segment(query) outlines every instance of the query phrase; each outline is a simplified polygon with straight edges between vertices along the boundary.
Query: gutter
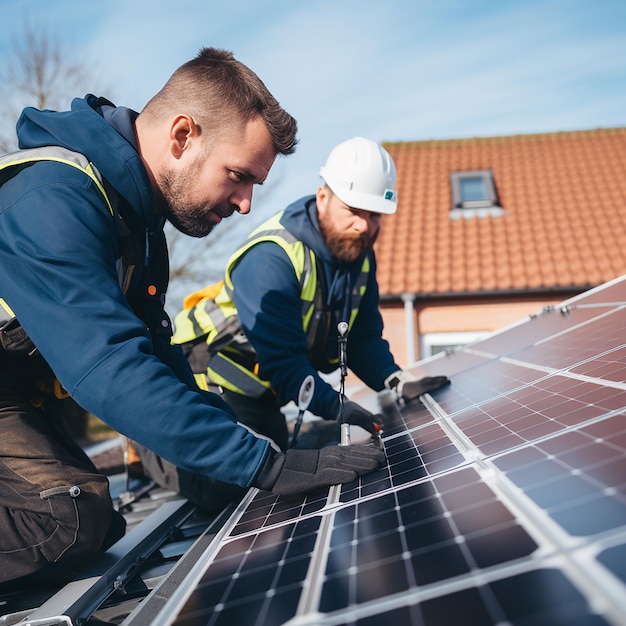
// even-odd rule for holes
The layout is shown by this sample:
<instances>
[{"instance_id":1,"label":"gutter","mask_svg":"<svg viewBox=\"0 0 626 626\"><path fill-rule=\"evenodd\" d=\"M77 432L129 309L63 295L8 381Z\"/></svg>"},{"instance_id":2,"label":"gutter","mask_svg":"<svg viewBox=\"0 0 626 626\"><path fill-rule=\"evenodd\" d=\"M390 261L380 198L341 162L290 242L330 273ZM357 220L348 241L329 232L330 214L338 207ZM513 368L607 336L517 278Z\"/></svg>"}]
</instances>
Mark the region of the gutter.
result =
<instances>
[{"instance_id":1,"label":"gutter","mask_svg":"<svg viewBox=\"0 0 626 626\"><path fill-rule=\"evenodd\" d=\"M465 299L469 299L478 300L483 298L504 297L527 298L537 296L545 297L550 295L555 296L581 293L597 286L596 284L587 284L579 286L575 285L565 287L561 286L555 287L547 287L519 290L508 290L437 292L421 292L414 293L404 292L400 294L380 294L380 302L389 302L399 300L406 302L406 298L410 298L413 302L418 301L422 303L435 302L442 300Z\"/></svg>"}]
</instances>

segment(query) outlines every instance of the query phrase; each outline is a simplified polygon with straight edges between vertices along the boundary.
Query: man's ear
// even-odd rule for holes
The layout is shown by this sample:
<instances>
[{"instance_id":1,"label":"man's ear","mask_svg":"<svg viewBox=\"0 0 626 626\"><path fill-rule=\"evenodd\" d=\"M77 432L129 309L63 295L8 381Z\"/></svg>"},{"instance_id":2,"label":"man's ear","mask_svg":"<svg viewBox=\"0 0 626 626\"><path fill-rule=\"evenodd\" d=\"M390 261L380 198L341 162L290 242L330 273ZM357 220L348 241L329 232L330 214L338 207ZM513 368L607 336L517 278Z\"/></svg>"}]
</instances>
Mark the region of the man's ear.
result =
<instances>
[{"instance_id":1,"label":"man's ear","mask_svg":"<svg viewBox=\"0 0 626 626\"><path fill-rule=\"evenodd\" d=\"M322 185L317 189L316 196L316 203L317 207L320 212L324 213L332 192L330 190L326 185Z\"/></svg>"},{"instance_id":2,"label":"man's ear","mask_svg":"<svg viewBox=\"0 0 626 626\"><path fill-rule=\"evenodd\" d=\"M170 129L170 142L172 155L177 159L181 157L185 150L189 148L193 139L198 137L199 133L199 129L191 116L184 114L179 114L173 120Z\"/></svg>"}]
</instances>

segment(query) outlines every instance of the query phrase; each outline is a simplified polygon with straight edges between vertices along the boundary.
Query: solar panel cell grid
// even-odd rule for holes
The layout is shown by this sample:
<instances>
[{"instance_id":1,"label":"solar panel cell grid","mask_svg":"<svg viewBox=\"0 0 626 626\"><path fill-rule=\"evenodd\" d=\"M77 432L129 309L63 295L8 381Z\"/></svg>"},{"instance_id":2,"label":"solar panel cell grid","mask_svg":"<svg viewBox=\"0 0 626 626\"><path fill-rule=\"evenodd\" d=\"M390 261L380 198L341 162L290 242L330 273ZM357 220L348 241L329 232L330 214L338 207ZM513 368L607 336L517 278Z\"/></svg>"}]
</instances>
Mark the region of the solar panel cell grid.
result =
<instances>
[{"instance_id":1,"label":"solar panel cell grid","mask_svg":"<svg viewBox=\"0 0 626 626\"><path fill-rule=\"evenodd\" d=\"M624 413L573 432L569 432L536 444L533 448L535 456L532 461L519 450L494 461L497 466L539 506L558 522L565 531L573 535L592 535L612 529L626 528L626 451L622 444L626 425ZM607 438L598 437L603 432Z\"/></svg>"},{"instance_id":2,"label":"solar panel cell grid","mask_svg":"<svg viewBox=\"0 0 626 626\"><path fill-rule=\"evenodd\" d=\"M533 346L515 353L515 359L526 361L557 369L564 369L612 350L624 342L615 336L615 328L623 328L626 324L626 308L611 311L597 316L577 326L565 330L556 336L547 338Z\"/></svg>"},{"instance_id":3,"label":"solar panel cell grid","mask_svg":"<svg viewBox=\"0 0 626 626\"><path fill-rule=\"evenodd\" d=\"M231 534L236 536L242 534L289 520L293 520L323 509L326 505L327 489L319 492L310 494L304 498L284 498L279 500L274 496L266 492L259 492L238 521Z\"/></svg>"},{"instance_id":4,"label":"solar panel cell grid","mask_svg":"<svg viewBox=\"0 0 626 626\"><path fill-rule=\"evenodd\" d=\"M385 429L383 435L385 437L389 437L433 422L435 418L423 405L419 404L413 405L411 412L400 413L395 404L391 406L387 404L382 410L385 415Z\"/></svg>"},{"instance_id":5,"label":"solar panel cell grid","mask_svg":"<svg viewBox=\"0 0 626 626\"><path fill-rule=\"evenodd\" d=\"M579 425L607 414L626 405L626 391L558 375L554 375L512 392L506 398L505 402L500 399L478 404L451 417L457 425L485 455L493 455L524 443L544 437L573 426Z\"/></svg>"},{"instance_id":6,"label":"solar panel cell grid","mask_svg":"<svg viewBox=\"0 0 626 626\"><path fill-rule=\"evenodd\" d=\"M463 590L437 598L425 600L418 605L409 606L344 623L348 626L388 626L394 624L417 626L437 626L457 624L465 626L488 626L494 624L514 624L518 626L553 626L566 624L570 626L601 626L608 623L603 619L591 613L583 597L560 572L552 570L540 570L509 578L506 586L497 583Z\"/></svg>"},{"instance_id":7,"label":"solar panel cell grid","mask_svg":"<svg viewBox=\"0 0 626 626\"><path fill-rule=\"evenodd\" d=\"M448 388L437 396L438 401L445 412L451 415L490 400L495 400L500 404L503 394L508 394L519 388L539 380L547 376L545 371L497 361L491 361L467 371Z\"/></svg>"},{"instance_id":8,"label":"solar panel cell grid","mask_svg":"<svg viewBox=\"0 0 626 626\"><path fill-rule=\"evenodd\" d=\"M557 334L573 326L581 324L610 310L609 306L604 307L584 308L578 307L570 308L563 312L558 308L552 310L547 314L540 314L534 317L528 322L524 324L524 333L517 333L514 328L511 332L500 333L480 341L477 347L483 352L494 354L500 357L513 355L519 350L533 344L538 341Z\"/></svg>"},{"instance_id":9,"label":"solar panel cell grid","mask_svg":"<svg viewBox=\"0 0 626 626\"><path fill-rule=\"evenodd\" d=\"M316 532L319 528L319 518L314 517L267 530L252 536L241 537L224 544L215 557L208 572L198 583L194 593L179 615L178 624L209 624L217 626L223 624L277 624L292 615L295 611L316 539Z\"/></svg>"},{"instance_id":10,"label":"solar panel cell grid","mask_svg":"<svg viewBox=\"0 0 626 626\"><path fill-rule=\"evenodd\" d=\"M620 347L613 350L609 351L577 366L570 368L570 372L607 381L613 381L622 383L626 383L626 347Z\"/></svg>"},{"instance_id":11,"label":"solar panel cell grid","mask_svg":"<svg viewBox=\"0 0 626 626\"><path fill-rule=\"evenodd\" d=\"M183 608L175 624L333 625L482 626L593 625L626 623L626 365L622 333L626 317L626 308L610 303L624 300L624 282L574 300L562 312L557 308L476 344L417 366L416 374L447 373L453 385L407 405L383 403L385 426L381 442L388 462L384 468L340 488L290 500L259 492L245 509L238 512Z\"/></svg>"}]
</instances>

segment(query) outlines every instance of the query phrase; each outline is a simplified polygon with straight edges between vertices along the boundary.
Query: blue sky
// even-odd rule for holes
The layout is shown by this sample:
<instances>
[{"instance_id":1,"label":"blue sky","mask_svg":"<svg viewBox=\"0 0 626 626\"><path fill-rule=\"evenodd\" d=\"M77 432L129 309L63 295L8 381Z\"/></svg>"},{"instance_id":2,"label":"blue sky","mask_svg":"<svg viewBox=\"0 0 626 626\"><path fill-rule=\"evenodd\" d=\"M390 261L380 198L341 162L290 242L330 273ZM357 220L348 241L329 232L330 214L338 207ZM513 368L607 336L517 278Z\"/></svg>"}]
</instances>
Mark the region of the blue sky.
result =
<instances>
[{"instance_id":1,"label":"blue sky","mask_svg":"<svg viewBox=\"0 0 626 626\"><path fill-rule=\"evenodd\" d=\"M311 0L304 2L281 0L218 2L211 0L108 0L102 3L71 0L0 0L0 58L5 58L16 33L22 32L25 19L33 27L45 26L65 53L92 66L96 89L109 85L105 94L116 103L138 109L161 87L173 70L207 44L228 49L257 72L281 103L298 120L300 143L295 155L278 160L251 216L235 216L246 233L259 218L316 189L319 169L333 145L357 134L381 141L404 141L626 126L626 3L622 0Z\"/></svg>"}]
</instances>

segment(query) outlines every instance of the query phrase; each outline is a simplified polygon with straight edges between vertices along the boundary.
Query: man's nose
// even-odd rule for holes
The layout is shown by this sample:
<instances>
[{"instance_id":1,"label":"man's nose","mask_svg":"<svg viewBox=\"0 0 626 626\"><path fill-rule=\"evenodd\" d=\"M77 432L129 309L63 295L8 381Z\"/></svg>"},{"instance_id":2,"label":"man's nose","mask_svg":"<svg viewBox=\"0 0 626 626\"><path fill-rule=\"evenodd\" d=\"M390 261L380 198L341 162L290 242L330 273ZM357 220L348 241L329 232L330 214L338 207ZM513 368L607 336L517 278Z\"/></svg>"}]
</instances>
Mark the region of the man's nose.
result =
<instances>
[{"instance_id":1,"label":"man's nose","mask_svg":"<svg viewBox=\"0 0 626 626\"><path fill-rule=\"evenodd\" d=\"M369 230L373 225L369 220L368 216L364 215L355 216L354 228L357 232L361 233L365 233L369 231Z\"/></svg>"},{"instance_id":2,"label":"man's nose","mask_svg":"<svg viewBox=\"0 0 626 626\"><path fill-rule=\"evenodd\" d=\"M237 191L231 195L230 200L231 204L237 207L237 211L241 214L246 214L250 212L251 208L253 187L250 185L243 187L238 187Z\"/></svg>"}]
</instances>

